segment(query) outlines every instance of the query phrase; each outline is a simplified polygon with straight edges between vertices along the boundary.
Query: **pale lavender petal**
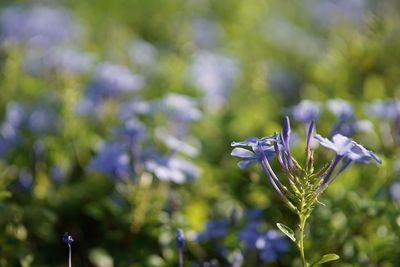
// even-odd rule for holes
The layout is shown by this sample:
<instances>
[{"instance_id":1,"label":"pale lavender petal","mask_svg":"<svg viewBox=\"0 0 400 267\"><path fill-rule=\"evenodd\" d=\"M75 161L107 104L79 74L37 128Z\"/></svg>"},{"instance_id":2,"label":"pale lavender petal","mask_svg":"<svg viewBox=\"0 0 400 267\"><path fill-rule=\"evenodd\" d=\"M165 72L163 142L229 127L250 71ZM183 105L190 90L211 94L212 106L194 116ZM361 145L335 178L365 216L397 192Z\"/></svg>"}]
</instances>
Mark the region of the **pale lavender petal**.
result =
<instances>
[{"instance_id":1,"label":"pale lavender petal","mask_svg":"<svg viewBox=\"0 0 400 267\"><path fill-rule=\"evenodd\" d=\"M252 152L246 149L242 148L234 148L231 153L231 157L232 156L243 158L254 158L255 154Z\"/></svg>"}]
</instances>

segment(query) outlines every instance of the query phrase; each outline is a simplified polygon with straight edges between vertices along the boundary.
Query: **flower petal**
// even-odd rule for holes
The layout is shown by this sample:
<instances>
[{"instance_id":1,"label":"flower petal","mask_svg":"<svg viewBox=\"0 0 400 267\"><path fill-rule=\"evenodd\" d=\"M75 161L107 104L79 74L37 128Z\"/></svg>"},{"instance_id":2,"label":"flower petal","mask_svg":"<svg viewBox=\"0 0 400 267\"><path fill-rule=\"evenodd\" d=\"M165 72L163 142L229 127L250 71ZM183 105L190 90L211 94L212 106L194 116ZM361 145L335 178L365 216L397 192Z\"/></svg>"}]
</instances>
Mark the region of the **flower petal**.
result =
<instances>
[{"instance_id":1,"label":"flower petal","mask_svg":"<svg viewBox=\"0 0 400 267\"><path fill-rule=\"evenodd\" d=\"M238 162L238 165L240 169L244 169L248 167L250 165L256 161L255 159L249 159L245 160Z\"/></svg>"},{"instance_id":2,"label":"flower petal","mask_svg":"<svg viewBox=\"0 0 400 267\"><path fill-rule=\"evenodd\" d=\"M233 156L241 158L254 158L254 153L251 151L243 148L239 148L237 147L233 149L231 153L231 156Z\"/></svg>"},{"instance_id":3,"label":"flower petal","mask_svg":"<svg viewBox=\"0 0 400 267\"><path fill-rule=\"evenodd\" d=\"M340 134L335 134L332 138L334 145L336 149L335 149L338 155L342 155L342 156L347 154L353 146L352 139L349 138Z\"/></svg>"},{"instance_id":4,"label":"flower petal","mask_svg":"<svg viewBox=\"0 0 400 267\"><path fill-rule=\"evenodd\" d=\"M243 141L235 142L234 140L231 144L231 146L235 147L238 146L255 146L259 139L255 137L250 137L248 138Z\"/></svg>"}]
</instances>

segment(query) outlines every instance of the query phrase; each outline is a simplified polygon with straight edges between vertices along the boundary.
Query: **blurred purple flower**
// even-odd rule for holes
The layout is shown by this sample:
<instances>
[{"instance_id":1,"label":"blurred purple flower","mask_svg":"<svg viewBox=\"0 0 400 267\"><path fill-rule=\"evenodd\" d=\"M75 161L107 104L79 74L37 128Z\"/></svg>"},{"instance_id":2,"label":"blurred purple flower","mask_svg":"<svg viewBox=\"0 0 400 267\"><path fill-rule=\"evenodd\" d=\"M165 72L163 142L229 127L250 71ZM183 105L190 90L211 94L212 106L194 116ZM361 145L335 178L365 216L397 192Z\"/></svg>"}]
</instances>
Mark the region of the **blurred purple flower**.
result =
<instances>
[{"instance_id":1,"label":"blurred purple flower","mask_svg":"<svg viewBox=\"0 0 400 267\"><path fill-rule=\"evenodd\" d=\"M3 122L0 126L0 155L2 155L6 153L11 147L18 143L20 136L18 130L9 123L7 122Z\"/></svg>"},{"instance_id":2,"label":"blurred purple flower","mask_svg":"<svg viewBox=\"0 0 400 267\"><path fill-rule=\"evenodd\" d=\"M40 75L47 72L52 71L59 71L74 74L78 74L86 72L90 70L94 63L94 57L77 49L63 48L55 48L45 51L45 52L32 49L28 51L24 63L26 71L34 75Z\"/></svg>"},{"instance_id":3,"label":"blurred purple flower","mask_svg":"<svg viewBox=\"0 0 400 267\"><path fill-rule=\"evenodd\" d=\"M179 228L180 229L177 229L176 237L176 241L178 249L181 250L182 250L185 244L185 239L184 235L183 230Z\"/></svg>"},{"instance_id":4,"label":"blurred purple flower","mask_svg":"<svg viewBox=\"0 0 400 267\"><path fill-rule=\"evenodd\" d=\"M212 220L208 222L207 223L205 228L202 232L197 235L197 241L201 242L208 241L214 239L223 237L228 233L229 227L230 225L228 220L224 219L219 219L221 220Z\"/></svg>"},{"instance_id":5,"label":"blurred purple flower","mask_svg":"<svg viewBox=\"0 0 400 267\"><path fill-rule=\"evenodd\" d=\"M130 57L133 64L137 65L142 68L149 68L154 66L156 62L158 54L158 52L156 48L150 43L140 39L135 39L131 44L129 48L128 53Z\"/></svg>"},{"instance_id":6,"label":"blurred purple flower","mask_svg":"<svg viewBox=\"0 0 400 267\"><path fill-rule=\"evenodd\" d=\"M135 99L124 102L121 103L119 109L119 116L122 121L124 121L137 116L135 115L142 114L148 114L154 112L156 109L155 105L147 101L139 99Z\"/></svg>"},{"instance_id":7,"label":"blurred purple flower","mask_svg":"<svg viewBox=\"0 0 400 267\"><path fill-rule=\"evenodd\" d=\"M352 105L348 102L344 100L340 99L331 99L326 102L328 109L340 120L346 120L354 116L354 111Z\"/></svg>"},{"instance_id":8,"label":"blurred purple flower","mask_svg":"<svg viewBox=\"0 0 400 267\"><path fill-rule=\"evenodd\" d=\"M88 88L88 95L97 100L101 100L105 98L111 97L118 96L124 93L138 91L144 87L145 83L144 77L140 75L134 74L127 68L125 66L108 63L104 63L98 66L94 77Z\"/></svg>"},{"instance_id":9,"label":"blurred purple flower","mask_svg":"<svg viewBox=\"0 0 400 267\"><path fill-rule=\"evenodd\" d=\"M400 182L398 181L395 182L390 185L389 191L391 198L397 202L400 202Z\"/></svg>"},{"instance_id":10,"label":"blurred purple flower","mask_svg":"<svg viewBox=\"0 0 400 267\"><path fill-rule=\"evenodd\" d=\"M31 112L28 119L28 126L31 131L35 133L47 132L48 131L52 132L57 129L58 125L57 115L53 109L49 107L43 106L39 107L35 107Z\"/></svg>"},{"instance_id":11,"label":"blurred purple flower","mask_svg":"<svg viewBox=\"0 0 400 267\"><path fill-rule=\"evenodd\" d=\"M264 262L272 262L276 260L279 256L279 254L285 252L289 250L289 244L287 239L274 230L260 231L261 222L249 222L238 234L239 239L244 242L246 250L258 250L260 258Z\"/></svg>"},{"instance_id":12,"label":"blurred purple flower","mask_svg":"<svg viewBox=\"0 0 400 267\"><path fill-rule=\"evenodd\" d=\"M308 2L307 6L309 10L311 16L319 25L328 26L336 22L340 22L343 23L343 19L353 23L357 23L361 22L364 18L367 10L367 6L366 1L358 0L313 0Z\"/></svg>"},{"instance_id":13,"label":"blurred purple flower","mask_svg":"<svg viewBox=\"0 0 400 267\"><path fill-rule=\"evenodd\" d=\"M139 121L134 119L130 119L130 120L125 121L122 127L115 129L115 134L117 138L121 138L122 137L127 139L129 143L137 142L137 141L145 136L146 132L146 126L142 123Z\"/></svg>"},{"instance_id":14,"label":"blurred purple flower","mask_svg":"<svg viewBox=\"0 0 400 267\"><path fill-rule=\"evenodd\" d=\"M198 18L193 21L192 25L193 33L193 41L197 48L202 49L214 49L217 44L222 33L222 29L219 24L215 21L203 18Z\"/></svg>"},{"instance_id":15,"label":"blurred purple flower","mask_svg":"<svg viewBox=\"0 0 400 267\"><path fill-rule=\"evenodd\" d=\"M162 142L171 150L175 152L179 152L191 157L197 156L199 153L199 149L195 146L177 138L169 133L168 133L166 129L158 127L155 132L156 137Z\"/></svg>"},{"instance_id":16,"label":"blurred purple flower","mask_svg":"<svg viewBox=\"0 0 400 267\"><path fill-rule=\"evenodd\" d=\"M18 179L23 189L29 189L31 186L33 182L33 178L32 173L25 168L24 168L19 171Z\"/></svg>"},{"instance_id":17,"label":"blurred purple flower","mask_svg":"<svg viewBox=\"0 0 400 267\"><path fill-rule=\"evenodd\" d=\"M0 30L3 41L12 45L15 44L27 44L39 47L47 47L50 45L57 45L72 40L77 25L73 25L71 17L66 10L59 8L54 8L46 6L20 6L11 6L2 10L0 14Z\"/></svg>"},{"instance_id":18,"label":"blurred purple flower","mask_svg":"<svg viewBox=\"0 0 400 267\"><path fill-rule=\"evenodd\" d=\"M88 97L83 97L78 100L77 101L75 107L75 112L79 115L86 115L84 116L94 115L98 113L99 109L98 102L95 100Z\"/></svg>"},{"instance_id":19,"label":"blurred purple flower","mask_svg":"<svg viewBox=\"0 0 400 267\"><path fill-rule=\"evenodd\" d=\"M7 105L6 110L5 121L7 122L14 127L17 127L22 123L25 116L25 110L22 105L16 102L9 102Z\"/></svg>"},{"instance_id":20,"label":"blurred purple flower","mask_svg":"<svg viewBox=\"0 0 400 267\"><path fill-rule=\"evenodd\" d=\"M50 170L49 176L50 175L51 179L52 178L54 182L59 183L64 180L65 176L65 172L61 167L56 165L57 166L53 166Z\"/></svg>"},{"instance_id":21,"label":"blurred purple flower","mask_svg":"<svg viewBox=\"0 0 400 267\"><path fill-rule=\"evenodd\" d=\"M19 127L22 123L26 116L25 111L21 104L14 102L10 102L7 104L4 121L0 125L0 155L4 155L10 148L18 143L21 137L20 134Z\"/></svg>"},{"instance_id":22,"label":"blurred purple flower","mask_svg":"<svg viewBox=\"0 0 400 267\"><path fill-rule=\"evenodd\" d=\"M321 108L321 104L319 102L308 100L302 100L301 102L289 109L290 114L291 114L296 121L308 124L312 121L316 121L319 117Z\"/></svg>"},{"instance_id":23,"label":"blurred purple flower","mask_svg":"<svg viewBox=\"0 0 400 267\"><path fill-rule=\"evenodd\" d=\"M393 119L399 117L400 113L400 101L393 99L380 99L376 100L371 103L365 105L364 108L366 115L371 116L373 116L382 119Z\"/></svg>"},{"instance_id":24,"label":"blurred purple flower","mask_svg":"<svg viewBox=\"0 0 400 267\"><path fill-rule=\"evenodd\" d=\"M201 119L202 113L198 108L198 104L195 99L189 96L175 93L170 93L160 100L158 104L160 110L168 115L170 119L178 121L193 121Z\"/></svg>"},{"instance_id":25,"label":"blurred purple flower","mask_svg":"<svg viewBox=\"0 0 400 267\"><path fill-rule=\"evenodd\" d=\"M241 266L244 259L244 258L241 252L239 251L235 251L233 254L233 258L231 263L231 267L239 267Z\"/></svg>"},{"instance_id":26,"label":"blurred purple flower","mask_svg":"<svg viewBox=\"0 0 400 267\"><path fill-rule=\"evenodd\" d=\"M204 103L210 110L217 110L225 104L229 91L233 85L235 80L240 75L240 70L237 61L231 58L221 55L202 51L204 52L198 52L194 57L193 62L189 69L188 77L190 83L202 90L204 97Z\"/></svg>"},{"instance_id":27,"label":"blurred purple flower","mask_svg":"<svg viewBox=\"0 0 400 267\"><path fill-rule=\"evenodd\" d=\"M94 170L102 173L106 175L110 175L125 179L128 178L131 173L130 160L129 155L127 151L127 147L125 144L114 142L116 143L102 143L99 148L96 154L92 159L88 166L88 170Z\"/></svg>"},{"instance_id":28,"label":"blurred purple flower","mask_svg":"<svg viewBox=\"0 0 400 267\"><path fill-rule=\"evenodd\" d=\"M153 156L151 157L146 157L144 164L146 169L150 172L154 173L158 179L163 180L168 180L180 184L188 181L199 176L200 172L199 168L191 162L187 160L178 157L172 156Z\"/></svg>"}]
</instances>

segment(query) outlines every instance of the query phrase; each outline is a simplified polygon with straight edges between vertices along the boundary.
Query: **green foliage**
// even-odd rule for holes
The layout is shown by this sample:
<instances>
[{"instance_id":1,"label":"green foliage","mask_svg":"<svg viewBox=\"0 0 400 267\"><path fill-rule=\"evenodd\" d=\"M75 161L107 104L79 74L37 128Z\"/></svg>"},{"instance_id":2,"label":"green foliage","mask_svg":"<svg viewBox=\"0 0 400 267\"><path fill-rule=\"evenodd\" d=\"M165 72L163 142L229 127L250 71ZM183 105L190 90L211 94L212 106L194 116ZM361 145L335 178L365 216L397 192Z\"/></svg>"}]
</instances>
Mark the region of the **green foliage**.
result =
<instances>
[{"instance_id":1,"label":"green foliage","mask_svg":"<svg viewBox=\"0 0 400 267\"><path fill-rule=\"evenodd\" d=\"M87 1L67 0L56 3L40 2L57 8L56 4L63 6L82 27L78 30L80 37L67 45L90 53L96 62L111 62L125 66L135 73L145 73L147 86L138 94L145 100L153 101L171 92L189 95L201 100L205 92L190 81L188 73L196 55L206 50L236 59L240 69L226 93L224 105L215 110L202 102L203 117L186 130L194 136L201 151L194 161L202 170L198 180L183 184L159 180L152 172L139 172L122 181L113 176L86 170L100 142L110 140L121 123L116 119L124 97L107 100L97 117L76 116L75 108L93 77L93 72L74 74L54 69L30 73L24 63L26 45L0 45L0 124L5 120L7 105L12 102L22 103L29 112L37 107L51 106L57 115L57 132L32 132L26 129L21 131L21 137L6 156L0 156L0 266L67 266L67 248L60 238L66 230L77 240L72 246L74 266L177 266L178 261L174 236L177 227L183 228L188 239L184 252L185 267L217 259L222 267L230 265L235 251L240 250L245 258L242 266L300 266L295 245L275 261L262 262L258 250L247 251L237 235L244 223L233 224L224 237L205 242L196 242L195 237L210 220L223 218L231 222L234 214L244 215L247 209L255 207L262 209L262 230L278 227L289 239L300 244L299 233L280 223L295 222L299 213L305 221L303 245L309 261L328 266L400 266L400 198L393 185L400 182L398 120L382 120L365 111L364 105L375 99L399 98L400 56L399 1L352 1L343 11L339 1L247 1L243 0L165 1L147 0ZM355 165L329 186L322 196L314 197L319 179L327 171L333 153L316 150L314 171L304 155L304 143L292 145L293 154L302 167L300 173L290 173L286 185L292 209L281 209L281 199L271 188L259 167L239 170L230 156L230 143L253 135L259 137L278 131L288 108L303 99L310 99L324 103L331 98L342 98L351 103L357 118L371 121L371 131L355 133L353 138L379 154L384 162L382 167ZM130 59L130 46L133 40L145 40L157 49L156 60L150 68L143 67ZM217 36L213 43L200 48L196 41L195 22L204 20L216 25ZM147 117L143 114L138 117L149 129L148 139L165 152L169 149L154 136L156 127L169 125L164 113ZM319 118L317 131L328 137L336 118L324 109ZM1 1L0 10L15 4L31 7L34 3L22 1ZM300 140L304 140L304 126L293 122L293 128ZM64 175L62 180L54 179L52 171L55 165ZM211 26L200 38L204 40L214 33ZM331 251L340 255L340 262L335 254L322 255ZM282 171L277 171L278 177L286 177ZM369 2L359 6L353 2ZM2 127L0 137L5 137Z\"/></svg>"}]
</instances>

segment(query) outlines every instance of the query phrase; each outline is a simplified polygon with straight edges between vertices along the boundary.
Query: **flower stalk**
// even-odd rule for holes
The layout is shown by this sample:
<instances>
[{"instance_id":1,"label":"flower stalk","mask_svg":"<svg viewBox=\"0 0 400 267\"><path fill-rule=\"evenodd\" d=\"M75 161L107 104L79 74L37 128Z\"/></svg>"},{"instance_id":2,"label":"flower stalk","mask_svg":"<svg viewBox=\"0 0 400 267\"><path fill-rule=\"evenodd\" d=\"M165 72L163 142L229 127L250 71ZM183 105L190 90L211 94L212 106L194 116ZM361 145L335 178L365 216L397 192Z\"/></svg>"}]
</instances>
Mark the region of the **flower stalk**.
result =
<instances>
[{"instance_id":1,"label":"flower stalk","mask_svg":"<svg viewBox=\"0 0 400 267\"><path fill-rule=\"evenodd\" d=\"M74 240L68 233L67 231L63 236L63 240L68 246L68 266L71 267L72 267L72 252L71 243L75 241Z\"/></svg>"},{"instance_id":2,"label":"flower stalk","mask_svg":"<svg viewBox=\"0 0 400 267\"><path fill-rule=\"evenodd\" d=\"M287 116L284 121L282 131L271 136L267 136L260 139L255 137L251 137L241 142L232 142L233 149L231 155L244 159L238 164L240 168L245 168L253 162L258 162L261 166L269 181L273 187L281 197L282 201L298 216L299 222L296 233L287 226L280 223L277 224L278 228L294 242L295 242L299 250L301 260L303 267L313 266L322 263L339 259L336 254L328 254L323 256L321 260L311 265L306 260L304 243L305 235L305 225L315 206L318 202L318 198L322 193L353 161L367 163L374 161L380 164L381 161L379 157L359 144L349 138L339 134L334 135L331 140L322 137L318 134L314 135L315 128L313 120L310 124L307 133L305 151L305 159L304 166L301 166L291 154L290 149L290 141L291 129L289 119ZM335 158L327 163L319 170L314 170L314 152L311 146L311 142L314 138L317 141L323 146L335 151ZM271 166L270 162L275 156L286 178L284 181L280 179ZM239 146L249 146L253 151L239 147Z\"/></svg>"}]
</instances>

